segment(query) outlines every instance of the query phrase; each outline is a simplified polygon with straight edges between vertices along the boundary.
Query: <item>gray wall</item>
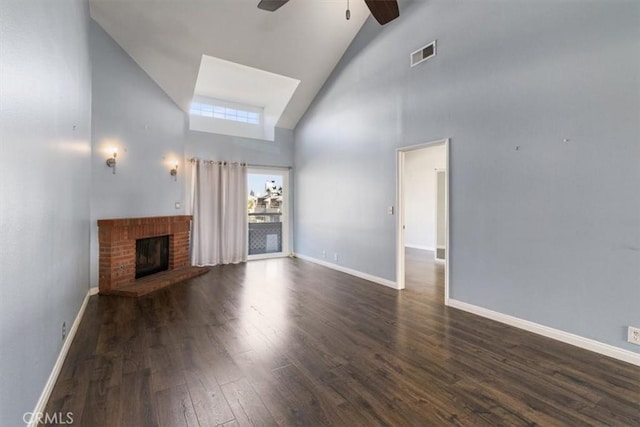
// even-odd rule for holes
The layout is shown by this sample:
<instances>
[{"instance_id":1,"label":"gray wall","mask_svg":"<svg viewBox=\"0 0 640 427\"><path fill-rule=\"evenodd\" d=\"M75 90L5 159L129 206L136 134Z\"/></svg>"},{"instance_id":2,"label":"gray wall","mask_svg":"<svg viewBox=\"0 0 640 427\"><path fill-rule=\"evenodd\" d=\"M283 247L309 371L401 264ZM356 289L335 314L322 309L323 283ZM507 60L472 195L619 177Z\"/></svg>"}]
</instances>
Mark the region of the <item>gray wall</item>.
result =
<instances>
[{"instance_id":1,"label":"gray wall","mask_svg":"<svg viewBox=\"0 0 640 427\"><path fill-rule=\"evenodd\" d=\"M92 134L93 153L92 158L91 238L91 270L92 286L97 286L98 244L96 220L105 218L174 215L184 213L184 164L182 160L184 149L185 115L172 101L93 19L91 25L91 54L93 69ZM115 176L105 163L114 145L118 147L117 167ZM179 161L179 173L175 182L170 173L172 158ZM174 208L176 201L181 203L181 209Z\"/></svg>"},{"instance_id":2,"label":"gray wall","mask_svg":"<svg viewBox=\"0 0 640 427\"><path fill-rule=\"evenodd\" d=\"M246 138L188 130L186 136L185 155L187 159L194 157L215 160L237 161L272 166L293 166L293 131L288 129L275 128L275 141L270 141Z\"/></svg>"},{"instance_id":3,"label":"gray wall","mask_svg":"<svg viewBox=\"0 0 640 427\"><path fill-rule=\"evenodd\" d=\"M341 265L395 281L395 218L386 214L386 207L395 203L395 148L450 137L451 233L451 298L484 307L637 352L639 347L626 343L625 325L640 326L640 164L640 3L634 1L555 2L551 1L482 1L431 0L401 3L401 18L382 28L370 20L365 24L295 132L295 163L296 167L295 252L318 258L322 250L339 253ZM409 53L437 38L438 56L412 69L408 65Z\"/></svg>"},{"instance_id":4,"label":"gray wall","mask_svg":"<svg viewBox=\"0 0 640 427\"><path fill-rule=\"evenodd\" d=\"M43 1L1 0L0 5L0 236L2 240L0 251L0 409L1 424L15 426L23 424L23 414L33 410L51 372L62 345L61 325L64 321L70 329L89 288L89 255L90 127L91 80L88 44L88 4L85 0Z\"/></svg>"},{"instance_id":5,"label":"gray wall","mask_svg":"<svg viewBox=\"0 0 640 427\"><path fill-rule=\"evenodd\" d=\"M172 215L188 213L190 177L190 164L185 160L193 157L232 161L240 161L278 166L290 166L293 161L293 130L276 129L276 141L265 141L192 131L188 129L186 115L136 63L96 22L91 20L91 55L93 67L92 137L93 145L92 168L91 227L91 286L98 286L98 237L96 220L103 218ZM115 176L105 163L114 145L118 147L117 168ZM169 174L172 158L180 161L177 182ZM180 209L175 208L175 202L180 202Z\"/></svg>"}]
</instances>

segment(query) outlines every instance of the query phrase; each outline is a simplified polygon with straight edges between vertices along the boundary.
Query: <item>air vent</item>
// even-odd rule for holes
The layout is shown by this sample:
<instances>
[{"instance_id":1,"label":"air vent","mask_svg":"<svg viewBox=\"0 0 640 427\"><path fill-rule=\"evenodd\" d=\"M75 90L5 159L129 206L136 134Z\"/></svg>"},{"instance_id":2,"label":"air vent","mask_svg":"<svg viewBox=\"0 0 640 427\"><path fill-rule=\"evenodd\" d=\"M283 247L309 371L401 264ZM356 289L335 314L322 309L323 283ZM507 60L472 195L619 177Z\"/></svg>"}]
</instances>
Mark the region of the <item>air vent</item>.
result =
<instances>
[{"instance_id":1,"label":"air vent","mask_svg":"<svg viewBox=\"0 0 640 427\"><path fill-rule=\"evenodd\" d=\"M425 46L411 53L410 58L411 68L419 64L436 55L436 41L433 41Z\"/></svg>"}]
</instances>

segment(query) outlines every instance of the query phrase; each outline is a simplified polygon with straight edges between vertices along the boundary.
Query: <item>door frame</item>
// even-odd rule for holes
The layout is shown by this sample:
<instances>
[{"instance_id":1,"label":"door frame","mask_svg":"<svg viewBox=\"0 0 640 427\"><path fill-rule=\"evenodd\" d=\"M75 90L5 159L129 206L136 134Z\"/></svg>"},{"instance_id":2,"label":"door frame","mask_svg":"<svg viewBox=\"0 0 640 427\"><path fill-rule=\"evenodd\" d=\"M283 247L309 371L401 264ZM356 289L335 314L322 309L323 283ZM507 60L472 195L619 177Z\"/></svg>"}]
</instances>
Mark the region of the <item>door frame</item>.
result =
<instances>
[{"instance_id":1,"label":"door frame","mask_svg":"<svg viewBox=\"0 0 640 427\"><path fill-rule=\"evenodd\" d=\"M438 209L438 197L439 193L438 180L438 173L445 173L445 212L447 212L447 208L446 203L447 203L446 184L448 171L444 168L436 168L434 171L435 179L434 177L435 188L435 192L436 200L434 205L434 209L435 227L436 229L434 233L435 237L434 252L434 257L435 261L442 263L446 261L446 247L447 245L445 236L445 258L438 258L438 222L439 218ZM445 234L446 236L446 226L448 218L445 215Z\"/></svg>"},{"instance_id":2,"label":"door frame","mask_svg":"<svg viewBox=\"0 0 640 427\"><path fill-rule=\"evenodd\" d=\"M282 176L283 198L284 208L281 215L282 227L282 252L250 255L247 254L247 261L255 260L286 257L290 256L291 250L291 211L290 172L290 168L261 166L253 166L249 165L247 169L247 175L253 174L276 175ZM247 231L247 239L248 237L248 229Z\"/></svg>"},{"instance_id":3,"label":"door frame","mask_svg":"<svg viewBox=\"0 0 640 427\"><path fill-rule=\"evenodd\" d=\"M450 173L450 167L449 154L450 156L449 138L442 139L416 145L402 147L396 149L396 203L397 207L396 230L396 283L398 289L405 289L405 252L404 248L405 238L404 228L405 218L404 198L405 185L404 181L405 163L405 155L408 152L444 144L445 148L446 165L445 184L446 233L445 231L445 272L444 295L444 304L449 306L449 291L450 283L449 276L451 258L450 257L450 211L449 207L450 193L449 179Z\"/></svg>"}]
</instances>

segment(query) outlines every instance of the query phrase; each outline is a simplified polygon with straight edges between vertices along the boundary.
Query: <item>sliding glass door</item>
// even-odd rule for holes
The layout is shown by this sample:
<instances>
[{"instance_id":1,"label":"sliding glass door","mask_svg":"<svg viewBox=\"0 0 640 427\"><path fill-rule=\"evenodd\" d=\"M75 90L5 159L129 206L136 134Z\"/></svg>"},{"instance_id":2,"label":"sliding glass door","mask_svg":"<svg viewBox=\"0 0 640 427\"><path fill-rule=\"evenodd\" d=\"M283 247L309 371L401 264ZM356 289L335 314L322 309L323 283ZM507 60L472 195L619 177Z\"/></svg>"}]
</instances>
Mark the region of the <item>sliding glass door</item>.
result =
<instances>
[{"instance_id":1,"label":"sliding glass door","mask_svg":"<svg viewBox=\"0 0 640 427\"><path fill-rule=\"evenodd\" d=\"M289 173L288 169L264 168L249 168L248 175L247 213L248 217L248 253L249 259L259 259L272 257L285 256L289 254Z\"/></svg>"}]
</instances>

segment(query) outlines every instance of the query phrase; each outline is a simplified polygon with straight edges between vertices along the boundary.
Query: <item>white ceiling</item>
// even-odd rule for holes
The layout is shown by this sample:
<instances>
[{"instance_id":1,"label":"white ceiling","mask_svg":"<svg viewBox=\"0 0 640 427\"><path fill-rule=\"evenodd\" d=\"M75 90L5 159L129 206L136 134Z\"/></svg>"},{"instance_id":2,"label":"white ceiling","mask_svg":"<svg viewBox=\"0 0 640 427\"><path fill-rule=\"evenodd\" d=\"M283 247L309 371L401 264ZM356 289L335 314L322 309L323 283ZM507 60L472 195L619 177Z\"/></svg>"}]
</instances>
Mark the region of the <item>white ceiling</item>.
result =
<instances>
[{"instance_id":1,"label":"white ceiling","mask_svg":"<svg viewBox=\"0 0 640 427\"><path fill-rule=\"evenodd\" d=\"M294 128L365 21L370 14L363 0L350 0L351 20L345 21L346 0L292 0L276 12L268 12L257 9L258 0L90 0L92 17L185 112L189 111L203 54L300 80L298 87L278 122L279 127Z\"/></svg>"}]
</instances>

